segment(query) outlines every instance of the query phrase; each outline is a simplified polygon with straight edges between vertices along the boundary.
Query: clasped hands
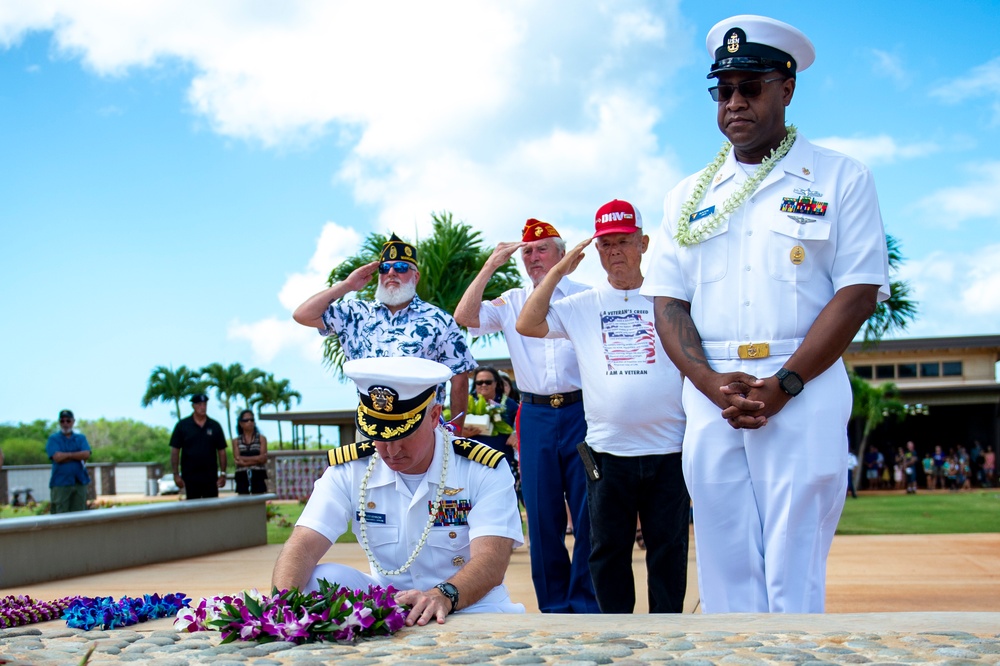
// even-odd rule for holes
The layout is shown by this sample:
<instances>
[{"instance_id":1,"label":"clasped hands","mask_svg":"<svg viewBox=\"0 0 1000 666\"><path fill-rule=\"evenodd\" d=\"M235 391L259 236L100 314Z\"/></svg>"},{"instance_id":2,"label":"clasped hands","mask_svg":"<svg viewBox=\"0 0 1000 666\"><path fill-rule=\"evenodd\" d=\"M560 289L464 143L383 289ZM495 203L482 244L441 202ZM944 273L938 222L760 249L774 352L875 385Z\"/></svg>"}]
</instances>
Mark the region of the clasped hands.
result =
<instances>
[{"instance_id":1,"label":"clasped hands","mask_svg":"<svg viewBox=\"0 0 1000 666\"><path fill-rule=\"evenodd\" d=\"M762 379L742 372L718 373L719 385L718 392L714 397L710 396L714 403L723 408L721 415L734 429L757 429L766 425L769 417L779 412L790 398L780 387L774 376Z\"/></svg>"}]
</instances>

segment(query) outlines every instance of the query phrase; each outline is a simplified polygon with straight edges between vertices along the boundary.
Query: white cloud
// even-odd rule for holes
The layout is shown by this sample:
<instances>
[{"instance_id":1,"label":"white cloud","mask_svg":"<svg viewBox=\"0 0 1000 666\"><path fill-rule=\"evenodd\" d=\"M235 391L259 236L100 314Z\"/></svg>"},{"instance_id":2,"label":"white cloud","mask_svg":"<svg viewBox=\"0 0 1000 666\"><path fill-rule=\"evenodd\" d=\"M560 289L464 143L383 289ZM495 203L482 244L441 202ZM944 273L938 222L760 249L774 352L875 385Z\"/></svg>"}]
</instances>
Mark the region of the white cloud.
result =
<instances>
[{"instance_id":1,"label":"white cloud","mask_svg":"<svg viewBox=\"0 0 1000 666\"><path fill-rule=\"evenodd\" d=\"M860 161L870 167L882 164L892 163L897 161L917 158L929 155L938 151L940 147L934 143L926 142L903 144L888 135L883 134L869 137L825 137L813 141L818 145L844 153Z\"/></svg>"},{"instance_id":2,"label":"white cloud","mask_svg":"<svg viewBox=\"0 0 1000 666\"><path fill-rule=\"evenodd\" d=\"M644 212L652 230L658 217L662 194L683 175L656 137L667 82L690 57L691 29L678 10L679 0L625 0L615 3L562 0L540 3L527 0L444 0L431 4L397 0L374 3L286 2L205 2L201 0L37 0L0 4L0 46L14 44L30 31L52 31L56 56L75 58L101 76L126 76L135 69L180 66L193 77L186 96L194 112L218 134L278 148L330 133L344 147L347 157L335 167L335 179L350 188L356 200L373 207L376 230L394 230L411 239L429 231L429 212L447 209L482 231L487 244L517 236L527 216L553 221L570 244L590 233L593 210L610 198L628 198ZM328 223L306 268L288 277L278 296L289 311L324 286L328 271L357 248L361 238L355 230ZM302 342L302 328L280 318L230 325L230 338L249 341L264 361ZM579 272L603 279L593 264Z\"/></svg>"},{"instance_id":3,"label":"white cloud","mask_svg":"<svg viewBox=\"0 0 1000 666\"><path fill-rule=\"evenodd\" d=\"M235 320L228 326L227 337L231 340L244 340L249 342L256 361L269 364L283 349L298 347L306 359L315 361L322 357L322 345L321 338L314 329L301 326L289 318L279 319L274 316L256 322L246 323Z\"/></svg>"},{"instance_id":4,"label":"white cloud","mask_svg":"<svg viewBox=\"0 0 1000 666\"><path fill-rule=\"evenodd\" d=\"M348 257L356 253L360 247L361 237L354 229L327 222L323 227L317 242L317 248L303 272L290 274L278 294L280 303L291 313L309 297L325 288L329 272ZM315 330L298 324L289 316L282 318L270 317L246 324L238 320L231 323L228 329L228 338L232 340L244 340L249 342L257 359L267 364L285 349L298 347L305 358L316 361L322 358L322 343Z\"/></svg>"},{"instance_id":5,"label":"white cloud","mask_svg":"<svg viewBox=\"0 0 1000 666\"><path fill-rule=\"evenodd\" d=\"M932 90L930 94L947 104L958 104L967 100L983 97L993 100L990 106L993 116L993 124L1000 124L1000 56L970 70L968 74L951 80Z\"/></svg>"},{"instance_id":6,"label":"white cloud","mask_svg":"<svg viewBox=\"0 0 1000 666\"><path fill-rule=\"evenodd\" d=\"M985 334L996 333L996 323L1000 317L1000 244L993 244L965 253L936 251L920 259L906 261L900 271L900 278L909 281L920 310L917 321L908 328L908 336L939 336Z\"/></svg>"},{"instance_id":7,"label":"white cloud","mask_svg":"<svg viewBox=\"0 0 1000 666\"><path fill-rule=\"evenodd\" d=\"M958 103L967 99L982 96L1000 96L1000 56L974 68L967 74L952 80L931 91L931 95L949 103Z\"/></svg>"},{"instance_id":8,"label":"white cloud","mask_svg":"<svg viewBox=\"0 0 1000 666\"><path fill-rule=\"evenodd\" d=\"M965 170L971 174L968 182L962 185L943 188L931 193L917 201L914 207L917 210L932 211L937 224L949 229L957 228L962 222L969 220L998 217L997 210L983 203L995 198L994 193L1000 192L1000 161L971 164Z\"/></svg>"},{"instance_id":9,"label":"white cloud","mask_svg":"<svg viewBox=\"0 0 1000 666\"><path fill-rule=\"evenodd\" d=\"M908 73L903 66L901 58L897 55L878 49L870 49L875 60L873 70L877 75L884 76L893 80L898 84L905 85L908 83L910 78Z\"/></svg>"},{"instance_id":10,"label":"white cloud","mask_svg":"<svg viewBox=\"0 0 1000 666\"><path fill-rule=\"evenodd\" d=\"M217 133L276 146L331 132L349 148L336 177L351 187L357 201L375 205L380 229L429 227L428 212L447 208L487 231L488 243L508 236L544 200L552 217L584 216L608 197L630 197L643 208L658 206L663 189L680 175L663 157L655 135L662 84L686 59L689 36L674 1L629 0L613 5L566 0L535 4L526 0L446 1L428 5L401 0L372 3L284 2L203 2L199 0L147 0L138 5L118 0L38 0L0 8L0 44L14 43L29 30L51 30L60 55L77 58L100 75L127 75L131 70L181 62L194 73L187 96L193 108Z\"/></svg>"}]
</instances>

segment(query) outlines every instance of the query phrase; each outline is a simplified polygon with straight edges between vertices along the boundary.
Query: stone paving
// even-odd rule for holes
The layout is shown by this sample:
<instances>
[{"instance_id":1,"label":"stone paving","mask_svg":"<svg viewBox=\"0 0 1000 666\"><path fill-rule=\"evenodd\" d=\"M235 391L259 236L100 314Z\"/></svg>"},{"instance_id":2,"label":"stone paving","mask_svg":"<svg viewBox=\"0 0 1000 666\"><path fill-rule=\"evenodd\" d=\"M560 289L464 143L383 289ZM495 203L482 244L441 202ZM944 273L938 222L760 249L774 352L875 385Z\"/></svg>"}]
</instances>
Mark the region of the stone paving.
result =
<instances>
[{"instance_id":1,"label":"stone paving","mask_svg":"<svg viewBox=\"0 0 1000 666\"><path fill-rule=\"evenodd\" d=\"M700 616L503 616L499 615L453 616L446 625L404 629L393 637L362 640L354 644L233 643L221 646L218 632L179 634L171 630L171 620L160 620L125 629L107 631L67 629L60 621L0 631L0 664L47 666L81 663L90 649L89 666L115 665L130 662L160 666L214 665L307 666L312 664L365 665L491 664L504 665L541 664L584 666L590 664L655 664L663 662L679 665L726 664L1000 664L1000 613L904 613L774 617L758 615ZM935 628L965 625L970 631Z\"/></svg>"},{"instance_id":2,"label":"stone paving","mask_svg":"<svg viewBox=\"0 0 1000 666\"><path fill-rule=\"evenodd\" d=\"M645 594L638 594L635 616L542 615L532 611L523 615L454 615L446 624L406 629L389 638L367 640L354 644L303 645L238 643L221 646L219 633L176 634L168 618L119 630L82 632L55 621L0 631L0 664L78 665L92 647L89 665L134 663L181 666L200 664L237 664L301 666L331 663L351 665L376 664L659 664L1000 664L1000 534L968 535L836 537L828 568L827 615L704 615L697 612L697 585L692 551L686 615L645 615ZM5 590L1 594L24 594L47 601L72 594L121 596L181 590L194 599L253 586L266 590L278 546L263 547ZM506 580L514 597L531 608L533 597L526 553L517 550ZM363 556L355 544L338 544L331 549L331 560L363 566ZM637 550L633 566L637 591L645 587L643 554ZM948 562L949 575L941 578L942 562Z\"/></svg>"}]
</instances>

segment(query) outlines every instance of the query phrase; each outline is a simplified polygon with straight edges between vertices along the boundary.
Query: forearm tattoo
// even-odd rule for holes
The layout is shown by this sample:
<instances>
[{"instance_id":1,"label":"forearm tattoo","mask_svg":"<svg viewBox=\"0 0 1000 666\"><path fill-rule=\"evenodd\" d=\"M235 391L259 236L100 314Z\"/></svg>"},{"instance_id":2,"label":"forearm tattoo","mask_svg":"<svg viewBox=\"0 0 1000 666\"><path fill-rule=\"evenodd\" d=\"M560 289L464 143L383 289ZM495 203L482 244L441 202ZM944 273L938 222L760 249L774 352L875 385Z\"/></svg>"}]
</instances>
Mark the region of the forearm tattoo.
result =
<instances>
[{"instance_id":1,"label":"forearm tattoo","mask_svg":"<svg viewBox=\"0 0 1000 666\"><path fill-rule=\"evenodd\" d=\"M676 349L689 363L710 367L703 350L701 338L690 315L688 304L674 299L665 299L655 310L655 327L665 349Z\"/></svg>"}]
</instances>

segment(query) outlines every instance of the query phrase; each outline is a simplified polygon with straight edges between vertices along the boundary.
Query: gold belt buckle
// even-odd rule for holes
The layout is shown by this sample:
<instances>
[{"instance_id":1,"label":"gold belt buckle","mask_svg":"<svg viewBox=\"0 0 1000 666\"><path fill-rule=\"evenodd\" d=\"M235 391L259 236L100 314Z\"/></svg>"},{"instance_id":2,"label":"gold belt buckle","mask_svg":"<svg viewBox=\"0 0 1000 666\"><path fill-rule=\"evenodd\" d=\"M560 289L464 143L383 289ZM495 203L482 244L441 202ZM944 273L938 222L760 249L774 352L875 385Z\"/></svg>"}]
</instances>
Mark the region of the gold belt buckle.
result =
<instances>
[{"instance_id":1,"label":"gold belt buckle","mask_svg":"<svg viewBox=\"0 0 1000 666\"><path fill-rule=\"evenodd\" d=\"M740 359L748 360L761 359L769 357L769 343L765 342L761 343L752 343L738 346L738 354Z\"/></svg>"},{"instance_id":2,"label":"gold belt buckle","mask_svg":"<svg viewBox=\"0 0 1000 666\"><path fill-rule=\"evenodd\" d=\"M554 408L560 407L564 403L564 398L563 394L557 393L549 396L550 406Z\"/></svg>"}]
</instances>

